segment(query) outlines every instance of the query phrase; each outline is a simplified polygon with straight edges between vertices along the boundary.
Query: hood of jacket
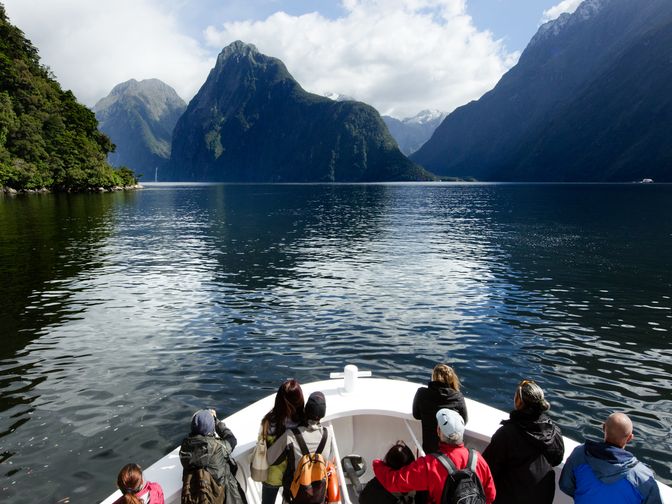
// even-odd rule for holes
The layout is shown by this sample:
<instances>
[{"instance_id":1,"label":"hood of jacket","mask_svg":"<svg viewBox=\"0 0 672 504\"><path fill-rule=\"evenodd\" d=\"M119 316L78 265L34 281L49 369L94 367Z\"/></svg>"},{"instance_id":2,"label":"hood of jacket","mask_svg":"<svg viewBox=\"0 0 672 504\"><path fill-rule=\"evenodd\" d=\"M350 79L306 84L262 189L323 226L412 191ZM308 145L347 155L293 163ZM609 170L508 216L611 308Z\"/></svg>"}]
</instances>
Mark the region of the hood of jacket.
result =
<instances>
[{"instance_id":1,"label":"hood of jacket","mask_svg":"<svg viewBox=\"0 0 672 504\"><path fill-rule=\"evenodd\" d=\"M200 468L208 466L212 456L216 447L216 439L214 436L195 435L185 438L182 444L179 453L180 458L185 466L192 468Z\"/></svg>"},{"instance_id":2,"label":"hood of jacket","mask_svg":"<svg viewBox=\"0 0 672 504\"><path fill-rule=\"evenodd\" d=\"M626 450L605 442L596 442L587 440L585 443L585 457L597 478L604 483L610 483L619 480L635 466L639 463L634 455Z\"/></svg>"},{"instance_id":3,"label":"hood of jacket","mask_svg":"<svg viewBox=\"0 0 672 504\"><path fill-rule=\"evenodd\" d=\"M453 408L458 403L462 397L461 393L452 388L445 383L437 381L428 381L428 388L432 393L437 395L439 399L439 403L443 407Z\"/></svg>"},{"instance_id":4,"label":"hood of jacket","mask_svg":"<svg viewBox=\"0 0 672 504\"><path fill-rule=\"evenodd\" d=\"M548 415L542 412L538 412L526 410L514 410L510 412L510 418L501 422L503 425L510 424L515 425L532 444L538 446L542 449L546 449L551 447L557 437L561 435L559 427L552 421Z\"/></svg>"}]
</instances>

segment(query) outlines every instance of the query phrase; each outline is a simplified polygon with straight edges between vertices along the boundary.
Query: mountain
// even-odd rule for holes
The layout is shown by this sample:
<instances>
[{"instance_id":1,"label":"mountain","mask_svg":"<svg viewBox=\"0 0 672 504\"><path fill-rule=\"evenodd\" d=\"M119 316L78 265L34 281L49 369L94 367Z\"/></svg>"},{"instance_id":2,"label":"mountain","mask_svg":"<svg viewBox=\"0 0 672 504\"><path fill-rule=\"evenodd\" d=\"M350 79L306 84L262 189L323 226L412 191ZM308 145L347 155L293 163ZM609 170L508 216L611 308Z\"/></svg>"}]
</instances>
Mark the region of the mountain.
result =
<instances>
[{"instance_id":1,"label":"mountain","mask_svg":"<svg viewBox=\"0 0 672 504\"><path fill-rule=\"evenodd\" d=\"M407 159L398 149L378 113L370 106L354 101L337 101L305 92L289 73L281 61L259 53L254 46L238 41L226 47L220 54L206 81L178 121L174 131L170 164L160 176L161 180L262 182L315 182L430 180L433 176Z\"/></svg>"},{"instance_id":2,"label":"mountain","mask_svg":"<svg viewBox=\"0 0 672 504\"><path fill-rule=\"evenodd\" d=\"M672 70L672 3L667 0L585 0L573 14L565 14L541 27L523 53L517 65L504 75L495 88L476 101L459 108L448 116L425 145L410 158L438 174L475 177L484 180L574 181L631 181L649 177L659 181L672 181L672 137L666 134L672 124L672 94L668 91Z\"/></svg>"},{"instance_id":3,"label":"mountain","mask_svg":"<svg viewBox=\"0 0 672 504\"><path fill-rule=\"evenodd\" d=\"M400 149L405 155L409 155L418 150L432 135L441 122L445 117L444 113L434 110L423 110L415 116L401 120L388 116L382 116L383 120L387 126L391 134L396 141Z\"/></svg>"},{"instance_id":4,"label":"mountain","mask_svg":"<svg viewBox=\"0 0 672 504\"><path fill-rule=\"evenodd\" d=\"M153 179L157 168L161 169L170 158L172 134L176 123L186 108L186 104L177 94L173 88L157 79L137 81L133 79L114 87L108 96L98 101L94 107L100 130L109 136L117 148L108 158L113 165L129 166L149 179Z\"/></svg>"},{"instance_id":5,"label":"mountain","mask_svg":"<svg viewBox=\"0 0 672 504\"><path fill-rule=\"evenodd\" d=\"M98 131L98 126L94 113L78 102L71 91L63 91L47 67L41 66L37 49L25 37L22 31L9 22L4 6L0 3L0 189L13 190L36 190L45 188L57 191L74 191L135 185L136 181L133 172L127 169L115 170L107 164L106 157L113 147L108 137Z\"/></svg>"},{"instance_id":6,"label":"mountain","mask_svg":"<svg viewBox=\"0 0 672 504\"><path fill-rule=\"evenodd\" d=\"M324 94L325 97L330 99L334 101L356 101L355 99L347 95L345 95L338 93L330 92L328 92Z\"/></svg>"}]
</instances>

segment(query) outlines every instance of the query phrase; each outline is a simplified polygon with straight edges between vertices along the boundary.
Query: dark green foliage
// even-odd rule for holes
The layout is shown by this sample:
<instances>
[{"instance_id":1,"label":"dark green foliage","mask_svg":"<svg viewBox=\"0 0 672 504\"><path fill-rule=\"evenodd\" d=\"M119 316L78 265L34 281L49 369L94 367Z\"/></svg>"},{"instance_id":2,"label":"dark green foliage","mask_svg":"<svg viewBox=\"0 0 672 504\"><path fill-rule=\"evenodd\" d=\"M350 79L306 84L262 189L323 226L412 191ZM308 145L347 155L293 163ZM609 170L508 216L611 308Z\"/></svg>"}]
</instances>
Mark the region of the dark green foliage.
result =
<instances>
[{"instance_id":1,"label":"dark green foliage","mask_svg":"<svg viewBox=\"0 0 672 504\"><path fill-rule=\"evenodd\" d=\"M108 137L98 131L98 124L92 111L78 103L72 92L62 90L47 68L40 64L37 51L19 29L9 23L4 8L0 3L0 187L9 187L17 190L47 188L60 191L78 191L101 187L106 188L135 184L135 177L127 171L115 170L106 163L106 155L114 148Z\"/></svg>"},{"instance_id":2,"label":"dark green foliage","mask_svg":"<svg viewBox=\"0 0 672 504\"><path fill-rule=\"evenodd\" d=\"M337 102L306 92L291 76L282 62L259 53L253 46L235 42L222 51L206 82L191 102L175 127L170 164L160 176L162 180L261 182L347 182L414 180L432 180L433 176L407 159L399 150L378 113L368 105L352 101Z\"/></svg>"}]
</instances>

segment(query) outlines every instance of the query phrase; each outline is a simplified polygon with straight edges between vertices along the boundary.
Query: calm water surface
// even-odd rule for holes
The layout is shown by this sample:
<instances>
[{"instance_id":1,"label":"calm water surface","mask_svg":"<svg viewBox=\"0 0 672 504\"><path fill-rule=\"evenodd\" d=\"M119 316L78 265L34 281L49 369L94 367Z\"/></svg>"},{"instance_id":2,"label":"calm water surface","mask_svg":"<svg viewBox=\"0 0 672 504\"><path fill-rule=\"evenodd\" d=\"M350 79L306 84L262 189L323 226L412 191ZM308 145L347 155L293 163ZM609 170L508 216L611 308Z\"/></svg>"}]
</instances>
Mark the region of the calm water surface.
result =
<instances>
[{"instance_id":1,"label":"calm water surface","mask_svg":"<svg viewBox=\"0 0 672 504\"><path fill-rule=\"evenodd\" d=\"M381 376L425 381L435 362L448 361L459 370L466 396L509 410L515 385L522 377L533 377L544 387L563 432L576 438L600 436L599 424L612 409L626 410L635 420L637 437L631 448L668 482L672 477L672 185L390 185L156 185L134 193L93 195L52 195L0 198L0 500L4 502L95 502L114 490L117 470L130 460L147 466L176 446L186 432L191 412L200 407L215 406L223 416L273 391L289 375L304 381L322 379L348 362Z\"/></svg>"}]
</instances>

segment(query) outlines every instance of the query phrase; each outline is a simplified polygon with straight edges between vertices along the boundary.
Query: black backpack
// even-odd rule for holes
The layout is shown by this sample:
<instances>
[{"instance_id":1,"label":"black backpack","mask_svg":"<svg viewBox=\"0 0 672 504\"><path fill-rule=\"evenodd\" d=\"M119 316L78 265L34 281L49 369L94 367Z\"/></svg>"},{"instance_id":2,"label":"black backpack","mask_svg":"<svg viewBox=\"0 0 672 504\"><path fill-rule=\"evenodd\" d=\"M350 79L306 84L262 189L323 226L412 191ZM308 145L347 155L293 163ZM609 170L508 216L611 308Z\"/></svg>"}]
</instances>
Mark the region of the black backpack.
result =
<instances>
[{"instance_id":1,"label":"black backpack","mask_svg":"<svg viewBox=\"0 0 672 504\"><path fill-rule=\"evenodd\" d=\"M441 498L441 504L486 504L486 499L484 490L481 481L476 473L477 459L476 452L470 448L467 464L464 469L458 470L452 461L447 456L442 453L437 453L433 454L442 464L448 472Z\"/></svg>"}]
</instances>

